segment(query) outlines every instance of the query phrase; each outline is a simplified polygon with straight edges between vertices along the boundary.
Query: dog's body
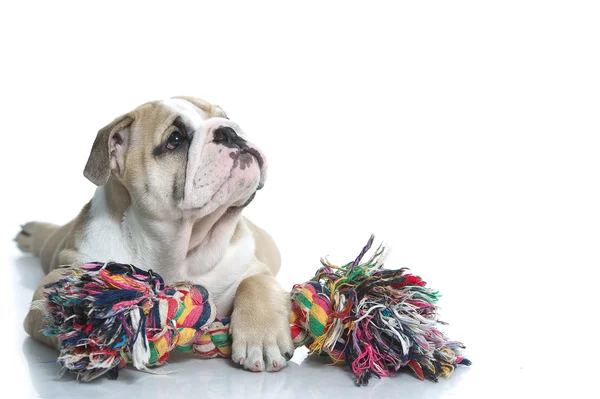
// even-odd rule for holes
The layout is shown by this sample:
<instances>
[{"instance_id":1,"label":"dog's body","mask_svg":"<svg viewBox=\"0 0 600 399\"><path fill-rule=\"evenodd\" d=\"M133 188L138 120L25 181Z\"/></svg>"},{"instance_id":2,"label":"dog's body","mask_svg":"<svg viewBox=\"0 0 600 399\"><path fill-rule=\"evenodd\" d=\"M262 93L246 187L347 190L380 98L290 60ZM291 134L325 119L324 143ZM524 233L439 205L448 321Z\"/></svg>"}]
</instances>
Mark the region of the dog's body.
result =
<instances>
[{"instance_id":1,"label":"dog's body","mask_svg":"<svg viewBox=\"0 0 600 399\"><path fill-rule=\"evenodd\" d=\"M268 234L240 214L263 184L266 176L266 161L260 150L248 141L239 127L228 119L220 108L194 98L185 97L147 103L116 119L97 134L84 174L98 186L94 196L73 221L63 227L37 222L27 223L16 239L21 250L39 256L47 275L34 294L34 301L41 298L43 285L57 279L69 270L63 266L95 261L113 261L131 264L160 273L168 283L187 281L204 285L214 298L221 315L230 315L233 340L232 360L254 371L276 371L283 367L293 352L288 320L290 299L274 278L282 263L276 245ZM44 327L42 310L32 307L24 323L26 331L36 339L56 347L58 342L40 333Z\"/></svg>"}]
</instances>

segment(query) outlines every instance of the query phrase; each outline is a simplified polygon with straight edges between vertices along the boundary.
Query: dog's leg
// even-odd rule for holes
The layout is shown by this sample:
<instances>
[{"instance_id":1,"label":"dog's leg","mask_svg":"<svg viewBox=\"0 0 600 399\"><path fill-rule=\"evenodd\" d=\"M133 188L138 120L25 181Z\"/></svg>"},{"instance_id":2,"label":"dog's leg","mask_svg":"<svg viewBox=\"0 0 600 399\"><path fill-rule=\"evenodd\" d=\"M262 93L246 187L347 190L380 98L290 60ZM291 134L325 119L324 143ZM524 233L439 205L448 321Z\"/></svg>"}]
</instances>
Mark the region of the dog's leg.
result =
<instances>
[{"instance_id":1,"label":"dog's leg","mask_svg":"<svg viewBox=\"0 0 600 399\"><path fill-rule=\"evenodd\" d=\"M247 369L254 371L279 371L293 355L294 349L290 331L289 317L291 307L289 294L285 292L275 278L270 275L264 274L250 277L243 280L240 284L235 295L230 327L233 341L232 350L232 360Z\"/></svg>"},{"instance_id":2,"label":"dog's leg","mask_svg":"<svg viewBox=\"0 0 600 399\"><path fill-rule=\"evenodd\" d=\"M52 271L47 275L43 279L35 290L30 309L24 321L23 326L26 332L33 338L53 348L58 349L58 341L56 337L50 337L43 335L42 331L46 326L44 319L45 315L45 305L42 300L43 298L43 289L44 285L57 281L65 275L70 272L70 268L60 268Z\"/></svg>"}]
</instances>

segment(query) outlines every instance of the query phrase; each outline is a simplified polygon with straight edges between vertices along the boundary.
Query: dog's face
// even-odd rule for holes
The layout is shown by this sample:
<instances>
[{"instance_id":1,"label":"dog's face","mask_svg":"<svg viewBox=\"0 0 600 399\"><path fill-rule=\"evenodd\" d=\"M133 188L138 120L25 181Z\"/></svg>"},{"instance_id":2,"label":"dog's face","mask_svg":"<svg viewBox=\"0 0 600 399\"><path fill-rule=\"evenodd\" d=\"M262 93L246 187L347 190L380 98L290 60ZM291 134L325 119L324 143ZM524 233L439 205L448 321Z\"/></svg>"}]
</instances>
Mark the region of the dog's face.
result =
<instances>
[{"instance_id":1,"label":"dog's face","mask_svg":"<svg viewBox=\"0 0 600 399\"><path fill-rule=\"evenodd\" d=\"M127 190L131 203L154 218L178 218L189 213L195 217L202 217L220 209L241 209L251 201L256 191L263 186L266 176L266 160L261 151L249 141L239 126L227 118L220 108L198 99L185 97L147 103L116 119L98 133L83 175L99 186L113 178L119 181Z\"/></svg>"}]
</instances>

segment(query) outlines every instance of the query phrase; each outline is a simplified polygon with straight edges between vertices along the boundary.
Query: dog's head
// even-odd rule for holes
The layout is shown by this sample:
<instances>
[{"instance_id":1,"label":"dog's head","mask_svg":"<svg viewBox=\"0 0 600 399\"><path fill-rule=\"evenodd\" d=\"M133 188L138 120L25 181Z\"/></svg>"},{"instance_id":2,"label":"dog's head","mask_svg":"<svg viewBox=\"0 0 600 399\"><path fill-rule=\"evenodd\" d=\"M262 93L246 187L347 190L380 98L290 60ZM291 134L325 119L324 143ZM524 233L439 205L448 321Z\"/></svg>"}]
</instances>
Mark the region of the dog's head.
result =
<instances>
[{"instance_id":1,"label":"dog's head","mask_svg":"<svg viewBox=\"0 0 600 399\"><path fill-rule=\"evenodd\" d=\"M147 103L116 119L98 132L83 174L96 185L104 185L111 179L115 179L126 189L129 201L155 217L166 218L178 217L186 213L201 217L209 214L220 208L241 209L253 199L255 192L263 186L266 176L266 161L262 152L254 145L248 141L246 135L237 124L228 119L222 108L189 96Z\"/></svg>"}]
</instances>

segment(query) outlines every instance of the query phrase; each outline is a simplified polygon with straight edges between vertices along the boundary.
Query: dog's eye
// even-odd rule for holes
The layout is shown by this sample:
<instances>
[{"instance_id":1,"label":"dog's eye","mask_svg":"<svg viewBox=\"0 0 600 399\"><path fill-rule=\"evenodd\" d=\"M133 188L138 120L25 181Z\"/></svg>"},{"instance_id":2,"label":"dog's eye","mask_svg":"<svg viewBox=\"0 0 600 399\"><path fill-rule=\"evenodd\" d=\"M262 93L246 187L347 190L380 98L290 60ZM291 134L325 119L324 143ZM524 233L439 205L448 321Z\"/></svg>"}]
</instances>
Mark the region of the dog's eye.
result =
<instances>
[{"instance_id":1,"label":"dog's eye","mask_svg":"<svg viewBox=\"0 0 600 399\"><path fill-rule=\"evenodd\" d=\"M178 131L174 131L169 137L167 141L167 146L166 146L168 150L173 150L177 148L184 140L185 139L182 133Z\"/></svg>"}]
</instances>

